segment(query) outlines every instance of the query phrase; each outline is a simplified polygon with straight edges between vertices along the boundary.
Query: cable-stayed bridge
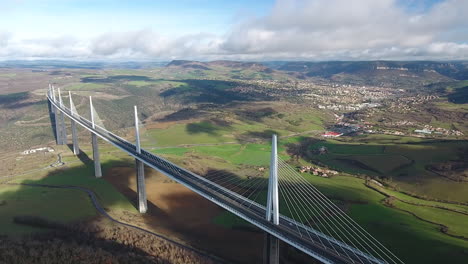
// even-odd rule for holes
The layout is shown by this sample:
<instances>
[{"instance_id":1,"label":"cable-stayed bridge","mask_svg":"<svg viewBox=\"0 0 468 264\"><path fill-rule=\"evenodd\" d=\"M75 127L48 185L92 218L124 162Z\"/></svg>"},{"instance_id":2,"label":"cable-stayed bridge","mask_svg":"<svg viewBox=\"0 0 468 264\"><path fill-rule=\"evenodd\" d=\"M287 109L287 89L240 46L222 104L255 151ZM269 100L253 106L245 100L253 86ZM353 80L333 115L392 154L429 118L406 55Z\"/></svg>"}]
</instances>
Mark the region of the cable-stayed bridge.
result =
<instances>
[{"instance_id":1,"label":"cable-stayed bridge","mask_svg":"<svg viewBox=\"0 0 468 264\"><path fill-rule=\"evenodd\" d=\"M273 134L269 175L268 179L260 177L240 179L225 173L220 173L203 176L202 177L140 147L138 112L135 105L135 125L136 139L134 144L107 130L104 126L93 106L92 100L90 96L90 120L78 114L69 91L68 98L68 108L64 102L60 90L50 85L47 95L51 111L54 115L57 144L66 144L67 138L65 117L70 118L74 154L79 155L77 124L90 131L93 150L93 157L96 177L102 176L99 158L98 137L120 149L136 159L138 208L141 213L147 212L147 204L144 174L144 164L162 173L216 204L266 232L265 241L265 263L279 263L279 239L303 252L324 263L404 263L360 226L291 166L277 155L277 137ZM265 205L259 202L261 200L267 200Z\"/></svg>"}]
</instances>

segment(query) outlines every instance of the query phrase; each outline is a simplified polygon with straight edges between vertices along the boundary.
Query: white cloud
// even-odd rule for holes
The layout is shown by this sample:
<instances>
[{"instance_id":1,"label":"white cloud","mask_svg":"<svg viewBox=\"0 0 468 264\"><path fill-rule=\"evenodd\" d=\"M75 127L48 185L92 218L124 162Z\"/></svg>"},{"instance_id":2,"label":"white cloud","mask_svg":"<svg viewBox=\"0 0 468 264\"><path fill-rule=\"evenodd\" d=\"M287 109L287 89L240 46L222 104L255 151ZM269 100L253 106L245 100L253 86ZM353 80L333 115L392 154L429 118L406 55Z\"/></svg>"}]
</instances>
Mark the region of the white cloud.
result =
<instances>
[{"instance_id":1,"label":"white cloud","mask_svg":"<svg viewBox=\"0 0 468 264\"><path fill-rule=\"evenodd\" d=\"M37 39L17 39L14 34L10 34L7 43L1 48L1 33L0 35L0 58L10 59L25 58L83 58L91 56L91 55L87 46L86 41L81 41L73 37L66 36L44 39L41 38Z\"/></svg>"},{"instance_id":2,"label":"white cloud","mask_svg":"<svg viewBox=\"0 0 468 264\"><path fill-rule=\"evenodd\" d=\"M8 33L0 33L0 58L66 58L89 59L171 59L175 58L198 59L236 59L245 60L300 59L322 60L333 59L353 60L378 59L468 59L468 20L464 17L468 10L468 0L448 0L434 5L429 9L419 13L409 12L394 0L278 0L268 14L262 17L249 17L232 26L224 35L204 33L181 35L177 37L169 37L149 29L121 32L108 32L92 38L78 38L71 36L48 38L24 39Z\"/></svg>"},{"instance_id":3,"label":"white cloud","mask_svg":"<svg viewBox=\"0 0 468 264\"><path fill-rule=\"evenodd\" d=\"M97 56L110 56L115 58L124 57L147 58L151 58L155 59L160 58L195 57L206 56L216 53L221 41L214 35L208 34L193 34L172 38L162 36L150 30L140 30L142 31L123 32L107 33L99 36L90 42L91 53Z\"/></svg>"},{"instance_id":4,"label":"white cloud","mask_svg":"<svg viewBox=\"0 0 468 264\"><path fill-rule=\"evenodd\" d=\"M451 41L452 36L459 40L459 33L465 33L464 42L468 41L468 20L464 19L468 8L468 1L456 0L450 0L436 5L425 14L414 14L408 13L393 0L357 0L353 1L343 0L279 0L269 15L241 23L229 33L222 47L228 52L234 54L254 54L263 53L272 55L276 53L292 57L302 56L322 58L353 58L360 54L364 58L388 58L389 55L400 56L416 54L418 50L428 56L441 56L444 52L434 52L433 44L441 41L459 50L465 46ZM456 58L454 53L450 53Z\"/></svg>"}]
</instances>

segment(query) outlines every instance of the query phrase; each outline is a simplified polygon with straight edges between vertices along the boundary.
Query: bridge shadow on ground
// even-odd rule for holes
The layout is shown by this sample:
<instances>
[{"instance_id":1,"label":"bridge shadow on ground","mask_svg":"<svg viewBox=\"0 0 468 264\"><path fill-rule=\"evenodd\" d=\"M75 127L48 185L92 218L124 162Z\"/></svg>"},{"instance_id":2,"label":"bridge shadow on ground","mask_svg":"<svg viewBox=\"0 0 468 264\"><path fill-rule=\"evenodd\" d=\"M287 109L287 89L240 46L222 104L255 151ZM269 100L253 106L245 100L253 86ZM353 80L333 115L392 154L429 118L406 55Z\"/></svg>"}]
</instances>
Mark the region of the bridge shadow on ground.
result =
<instances>
[{"instance_id":1,"label":"bridge shadow on ground","mask_svg":"<svg viewBox=\"0 0 468 264\"><path fill-rule=\"evenodd\" d=\"M99 261L117 263L185 263L189 261L195 263L219 263L208 258L141 231L112 222L98 213L86 192L74 189L51 188L46 186L80 186L91 190L96 194L99 204L112 215L120 220L119 210L124 210L130 215L138 215L125 198L104 180L93 178L93 166L85 165L58 169L39 179L20 179L13 181L25 183L29 185L16 185L0 184L1 189L0 196L0 233L17 237L13 240L7 237L0 236L0 253L1 259L10 263L33 263L37 258L37 250L41 251L47 257L47 261L53 263L65 263L79 255L80 261L91 262ZM19 234L25 233L36 232L36 234L18 238ZM113 162L105 163L103 167L113 166Z\"/></svg>"},{"instance_id":2,"label":"bridge shadow on ground","mask_svg":"<svg viewBox=\"0 0 468 264\"><path fill-rule=\"evenodd\" d=\"M226 211L210 201L184 187L150 168L145 168L145 173L148 202L148 212L140 217L142 224L157 230L161 230L181 239L198 248L202 248L224 258L229 259L237 263L262 263L263 236L260 231L233 229L223 227L214 223L215 219ZM136 201L136 176L134 167L109 168L104 177L129 199ZM240 256L237 252L243 252Z\"/></svg>"},{"instance_id":3,"label":"bridge shadow on ground","mask_svg":"<svg viewBox=\"0 0 468 264\"><path fill-rule=\"evenodd\" d=\"M130 164L121 162L122 163L107 167L108 166L103 167L104 169L104 173L103 178L111 184L122 194L128 199L136 210L138 210L138 194L136 190L136 174L135 172L136 168L132 168ZM161 217L167 217L166 213L153 203L148 203L148 210ZM152 170L145 166L145 176L146 180L151 177Z\"/></svg>"},{"instance_id":4,"label":"bridge shadow on ground","mask_svg":"<svg viewBox=\"0 0 468 264\"><path fill-rule=\"evenodd\" d=\"M86 152L85 152L81 149L79 149L79 155L75 156L78 157L80 161L84 164L91 165L93 165L93 160L88 156ZM67 144L68 148L73 152L73 144L71 143L72 144Z\"/></svg>"},{"instance_id":5,"label":"bridge shadow on ground","mask_svg":"<svg viewBox=\"0 0 468 264\"><path fill-rule=\"evenodd\" d=\"M149 209L147 213L139 217L127 218L130 222L134 223L138 222L155 230L160 230L181 239L198 248L202 248L219 256L237 263L261 263L263 259L263 240L264 232L252 225L237 218L203 197L191 191L182 185L175 182L150 168L145 168L145 175ZM262 172L247 178L243 178L236 174L223 170L207 169L205 173L198 173L211 180L221 173L225 174L225 181L238 181L237 185L230 183L221 185L245 196L255 197L259 203L265 203L267 179L261 177ZM136 175L134 166L115 166L108 169L104 177L129 199L136 202ZM309 257L281 242L282 252L281 258L290 263L313 263ZM231 223L220 223L227 215L229 219L238 219ZM255 190L251 188L257 186Z\"/></svg>"}]
</instances>

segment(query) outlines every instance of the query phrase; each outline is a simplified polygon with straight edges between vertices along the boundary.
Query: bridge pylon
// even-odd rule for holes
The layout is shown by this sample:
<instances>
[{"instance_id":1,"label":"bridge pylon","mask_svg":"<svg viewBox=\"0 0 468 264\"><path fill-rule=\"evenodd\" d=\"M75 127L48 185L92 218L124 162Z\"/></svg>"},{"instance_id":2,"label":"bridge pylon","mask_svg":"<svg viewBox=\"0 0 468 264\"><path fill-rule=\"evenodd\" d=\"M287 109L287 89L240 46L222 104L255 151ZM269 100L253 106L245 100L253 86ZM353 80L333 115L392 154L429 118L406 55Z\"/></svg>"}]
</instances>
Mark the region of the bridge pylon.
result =
<instances>
[{"instance_id":1,"label":"bridge pylon","mask_svg":"<svg viewBox=\"0 0 468 264\"><path fill-rule=\"evenodd\" d=\"M278 186L278 173L277 150L277 135L273 133L272 138L272 147L270 165L270 172L268 185L267 200L266 215L266 219L276 225L279 225L279 209ZM266 232L264 242L264 264L279 264L279 239L267 233Z\"/></svg>"},{"instance_id":2,"label":"bridge pylon","mask_svg":"<svg viewBox=\"0 0 468 264\"><path fill-rule=\"evenodd\" d=\"M80 152L79 147L77 130L76 123L72 118L71 121L72 139L73 147L73 151L75 155L79 155ZM71 91L69 91L69 95L70 109L72 115L76 114L78 114L74 112L74 106L71 94Z\"/></svg>"},{"instance_id":3,"label":"bridge pylon","mask_svg":"<svg viewBox=\"0 0 468 264\"><path fill-rule=\"evenodd\" d=\"M62 138L61 125L58 123L60 123L59 112L55 107L53 104L51 108L54 114L55 132L56 140L56 144L58 145L62 145ZM58 102L56 100L56 95L55 88L52 84L51 88L52 90L52 98L54 102Z\"/></svg>"},{"instance_id":4,"label":"bridge pylon","mask_svg":"<svg viewBox=\"0 0 468 264\"><path fill-rule=\"evenodd\" d=\"M136 165L137 188L138 198L138 208L140 213L146 213L147 211L147 199L145 183L144 167L144 163L138 159L135 159ZM140 136L139 129L139 121L138 117L137 106L134 106L135 129L136 139L136 150L138 154L141 154Z\"/></svg>"},{"instance_id":5,"label":"bridge pylon","mask_svg":"<svg viewBox=\"0 0 468 264\"><path fill-rule=\"evenodd\" d=\"M55 90L53 90L53 86L49 83L49 87L48 92L50 98L53 98L54 102L55 100ZM50 108L52 113L55 113L55 109L51 103L51 108Z\"/></svg>"},{"instance_id":6,"label":"bridge pylon","mask_svg":"<svg viewBox=\"0 0 468 264\"><path fill-rule=\"evenodd\" d=\"M96 133L92 133L92 140L93 156L95 173L95 177L98 178L102 177L102 172L101 168L99 151L98 146L98 141ZM94 129L96 128L95 124L94 115L94 109L92 101L92 97L91 96L89 97L90 101L91 118L92 128Z\"/></svg>"},{"instance_id":7,"label":"bridge pylon","mask_svg":"<svg viewBox=\"0 0 468 264\"><path fill-rule=\"evenodd\" d=\"M65 120L65 116L63 112L60 112L59 119L59 125L60 129L61 145L66 145L67 143L67 138ZM60 88L58 88L57 91L58 91L58 95L60 107L63 107L63 100L62 100Z\"/></svg>"}]
</instances>

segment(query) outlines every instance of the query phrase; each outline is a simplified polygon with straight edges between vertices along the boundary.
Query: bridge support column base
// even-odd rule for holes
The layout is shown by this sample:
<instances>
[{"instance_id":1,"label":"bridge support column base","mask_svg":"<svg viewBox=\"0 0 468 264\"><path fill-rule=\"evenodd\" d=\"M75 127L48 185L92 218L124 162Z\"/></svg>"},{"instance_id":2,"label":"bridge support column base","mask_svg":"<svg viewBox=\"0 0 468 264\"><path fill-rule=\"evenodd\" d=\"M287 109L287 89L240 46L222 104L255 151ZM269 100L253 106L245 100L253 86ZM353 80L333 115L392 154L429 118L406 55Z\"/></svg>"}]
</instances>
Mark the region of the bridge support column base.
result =
<instances>
[{"instance_id":1,"label":"bridge support column base","mask_svg":"<svg viewBox=\"0 0 468 264\"><path fill-rule=\"evenodd\" d=\"M98 178L102 177L102 172L101 167L99 154L98 143L97 135L93 133L92 134L92 140L93 156L95 172L95 177Z\"/></svg>"},{"instance_id":2,"label":"bridge support column base","mask_svg":"<svg viewBox=\"0 0 468 264\"><path fill-rule=\"evenodd\" d=\"M48 101L48 105L49 103L51 113L55 114L55 108L49 100Z\"/></svg>"},{"instance_id":3,"label":"bridge support column base","mask_svg":"<svg viewBox=\"0 0 468 264\"><path fill-rule=\"evenodd\" d=\"M265 233L264 240L264 254L263 263L266 264L279 264L279 239L267 233Z\"/></svg>"},{"instance_id":4,"label":"bridge support column base","mask_svg":"<svg viewBox=\"0 0 468 264\"><path fill-rule=\"evenodd\" d=\"M65 117L64 113L61 112L60 115L60 119L59 126L61 127L60 129L61 131L62 145L66 145L67 143L67 134L65 122Z\"/></svg>"},{"instance_id":5,"label":"bridge support column base","mask_svg":"<svg viewBox=\"0 0 468 264\"><path fill-rule=\"evenodd\" d=\"M60 120L58 111L53 105L52 107L54 115L55 128L56 142L57 145L61 145L63 144L62 135L61 129L62 127L60 123Z\"/></svg>"},{"instance_id":6,"label":"bridge support column base","mask_svg":"<svg viewBox=\"0 0 468 264\"><path fill-rule=\"evenodd\" d=\"M147 211L147 199L145 183L144 167L144 163L137 159L135 159L136 163L137 184L138 200L138 208L140 213L146 213Z\"/></svg>"},{"instance_id":7,"label":"bridge support column base","mask_svg":"<svg viewBox=\"0 0 468 264\"><path fill-rule=\"evenodd\" d=\"M75 155L79 155L80 152L78 142L78 138L77 131L76 122L72 120L71 123L72 136L73 148L73 152Z\"/></svg>"}]
</instances>

